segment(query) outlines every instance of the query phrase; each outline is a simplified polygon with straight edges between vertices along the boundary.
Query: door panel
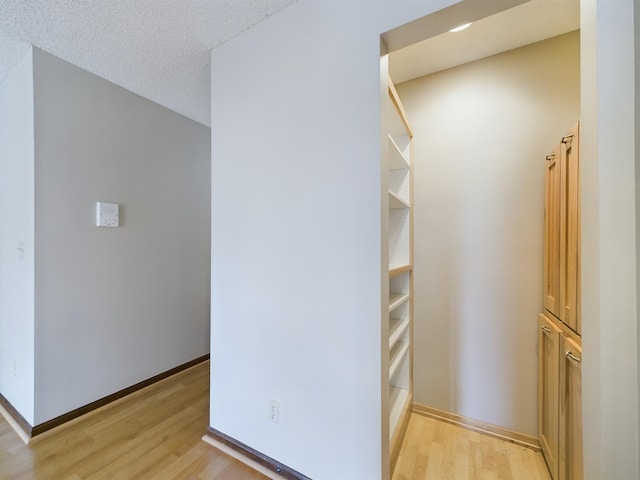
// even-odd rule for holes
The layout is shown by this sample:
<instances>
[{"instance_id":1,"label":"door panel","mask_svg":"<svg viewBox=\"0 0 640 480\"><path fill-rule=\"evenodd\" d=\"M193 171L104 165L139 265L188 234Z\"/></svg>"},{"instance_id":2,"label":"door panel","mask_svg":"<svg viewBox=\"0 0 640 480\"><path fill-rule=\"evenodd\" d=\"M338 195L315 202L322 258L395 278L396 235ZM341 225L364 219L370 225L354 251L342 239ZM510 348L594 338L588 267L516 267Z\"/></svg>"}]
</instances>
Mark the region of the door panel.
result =
<instances>
[{"instance_id":1,"label":"door panel","mask_svg":"<svg viewBox=\"0 0 640 480\"><path fill-rule=\"evenodd\" d=\"M561 320L563 311L560 298L561 236L561 149L559 145L553 153L547 156L546 163L545 186L544 261L544 307Z\"/></svg>"},{"instance_id":2,"label":"door panel","mask_svg":"<svg viewBox=\"0 0 640 480\"><path fill-rule=\"evenodd\" d=\"M538 424L539 438L542 450L553 479L558 479L558 447L559 443L558 386L560 343L560 329L542 313L539 317L539 327L538 332L539 358L538 365L539 369L538 408Z\"/></svg>"},{"instance_id":3,"label":"door panel","mask_svg":"<svg viewBox=\"0 0 640 480\"><path fill-rule=\"evenodd\" d=\"M560 398L559 467L559 480L583 480L583 445L582 441L581 362L582 356L581 347L570 339L561 334L560 339Z\"/></svg>"},{"instance_id":4,"label":"door panel","mask_svg":"<svg viewBox=\"0 0 640 480\"><path fill-rule=\"evenodd\" d=\"M561 172L562 180L561 203L561 237L562 241L561 250L562 273L560 298L562 302L562 320L571 328L579 334L581 329L578 309L579 291L579 210L579 123L562 139L561 148Z\"/></svg>"}]
</instances>

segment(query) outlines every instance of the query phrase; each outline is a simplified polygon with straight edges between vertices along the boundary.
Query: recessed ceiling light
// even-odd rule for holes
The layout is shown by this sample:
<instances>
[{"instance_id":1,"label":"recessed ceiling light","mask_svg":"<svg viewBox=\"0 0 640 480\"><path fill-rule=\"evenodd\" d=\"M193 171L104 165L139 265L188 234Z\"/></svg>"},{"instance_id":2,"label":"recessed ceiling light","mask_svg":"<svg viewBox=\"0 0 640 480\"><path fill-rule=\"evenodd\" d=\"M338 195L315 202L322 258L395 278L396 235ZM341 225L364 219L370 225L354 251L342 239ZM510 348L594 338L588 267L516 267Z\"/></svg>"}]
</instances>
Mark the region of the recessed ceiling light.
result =
<instances>
[{"instance_id":1,"label":"recessed ceiling light","mask_svg":"<svg viewBox=\"0 0 640 480\"><path fill-rule=\"evenodd\" d=\"M459 32L468 28L472 23L473 22L471 22L459 26L450 30L450 32L455 32L453 33Z\"/></svg>"}]
</instances>

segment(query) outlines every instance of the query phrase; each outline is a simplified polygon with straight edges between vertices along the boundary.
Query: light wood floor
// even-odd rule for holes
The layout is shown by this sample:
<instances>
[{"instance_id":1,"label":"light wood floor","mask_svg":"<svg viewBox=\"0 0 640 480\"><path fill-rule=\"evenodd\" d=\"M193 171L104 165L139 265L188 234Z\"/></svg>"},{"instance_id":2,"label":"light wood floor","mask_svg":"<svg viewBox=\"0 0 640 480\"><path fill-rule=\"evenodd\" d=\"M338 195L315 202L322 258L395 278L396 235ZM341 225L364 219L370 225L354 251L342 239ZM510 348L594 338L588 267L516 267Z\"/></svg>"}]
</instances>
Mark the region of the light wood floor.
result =
<instances>
[{"instance_id":1,"label":"light wood floor","mask_svg":"<svg viewBox=\"0 0 640 480\"><path fill-rule=\"evenodd\" d=\"M98 480L102 479L189 480L250 480L267 478L202 441L208 422L209 388L209 366L207 362L144 390L34 439L30 446L25 445L0 415L0 480ZM413 414L411 419L393 480L477 480L549 480L542 456L530 450L422 416Z\"/></svg>"},{"instance_id":2,"label":"light wood floor","mask_svg":"<svg viewBox=\"0 0 640 480\"><path fill-rule=\"evenodd\" d=\"M0 480L86 480L113 479L131 480L190 479L250 480L267 478L202 441L208 424L209 394L209 363L206 362L134 394L118 402L90 414L81 419L35 438L30 446L25 445L0 415Z\"/></svg>"},{"instance_id":3,"label":"light wood floor","mask_svg":"<svg viewBox=\"0 0 640 480\"><path fill-rule=\"evenodd\" d=\"M412 414L392 480L551 480L544 460L541 454L529 449L418 414Z\"/></svg>"}]
</instances>

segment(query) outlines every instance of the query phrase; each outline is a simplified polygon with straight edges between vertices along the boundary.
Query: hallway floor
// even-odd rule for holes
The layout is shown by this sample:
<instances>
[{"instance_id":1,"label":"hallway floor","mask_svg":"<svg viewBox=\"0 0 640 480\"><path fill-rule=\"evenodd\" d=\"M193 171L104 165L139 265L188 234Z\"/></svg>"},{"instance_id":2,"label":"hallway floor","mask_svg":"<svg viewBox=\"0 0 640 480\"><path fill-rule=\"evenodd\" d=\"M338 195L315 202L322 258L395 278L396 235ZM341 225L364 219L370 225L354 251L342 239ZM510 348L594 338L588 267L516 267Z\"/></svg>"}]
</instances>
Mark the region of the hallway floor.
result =
<instances>
[{"instance_id":1,"label":"hallway floor","mask_svg":"<svg viewBox=\"0 0 640 480\"><path fill-rule=\"evenodd\" d=\"M112 479L131 480L138 479L151 480L188 479L261 480L265 477L201 440L207 429L209 410L209 362L205 362L37 437L27 447L0 415L0 480L91 480Z\"/></svg>"},{"instance_id":2,"label":"hallway floor","mask_svg":"<svg viewBox=\"0 0 640 480\"><path fill-rule=\"evenodd\" d=\"M265 477L202 441L208 422L209 398L209 362L205 362L35 438L29 447L25 445L0 415L0 480L99 480L103 479L186 480L261 480ZM414 414L411 419L393 480L550 480L541 453L420 415Z\"/></svg>"}]
</instances>

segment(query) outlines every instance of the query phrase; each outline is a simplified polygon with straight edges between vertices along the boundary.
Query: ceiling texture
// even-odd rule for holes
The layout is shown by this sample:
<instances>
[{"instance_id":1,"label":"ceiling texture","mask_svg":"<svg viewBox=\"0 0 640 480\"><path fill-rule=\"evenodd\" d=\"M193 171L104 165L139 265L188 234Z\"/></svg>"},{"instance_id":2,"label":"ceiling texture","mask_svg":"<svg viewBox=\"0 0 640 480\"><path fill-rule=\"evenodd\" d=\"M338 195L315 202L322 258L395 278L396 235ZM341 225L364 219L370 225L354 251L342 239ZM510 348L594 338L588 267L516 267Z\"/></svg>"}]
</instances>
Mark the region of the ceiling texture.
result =
<instances>
[{"instance_id":1,"label":"ceiling texture","mask_svg":"<svg viewBox=\"0 0 640 480\"><path fill-rule=\"evenodd\" d=\"M210 50L248 29L297 0L0 0L0 82L4 79L11 68L16 65L31 44L71 63L203 124L210 125Z\"/></svg>"},{"instance_id":2,"label":"ceiling texture","mask_svg":"<svg viewBox=\"0 0 640 480\"><path fill-rule=\"evenodd\" d=\"M30 44L205 125L210 125L210 50L243 32L298 0L0 0L0 83L25 54ZM476 22L468 29L459 33L446 33L393 53L390 58L391 77L398 83L525 45L579 28L579 0L532 0L524 4Z\"/></svg>"}]
</instances>

